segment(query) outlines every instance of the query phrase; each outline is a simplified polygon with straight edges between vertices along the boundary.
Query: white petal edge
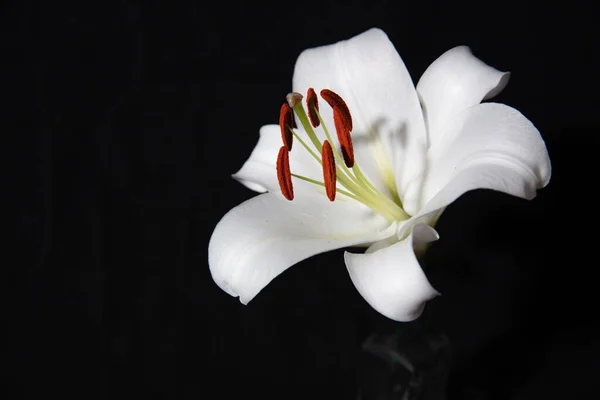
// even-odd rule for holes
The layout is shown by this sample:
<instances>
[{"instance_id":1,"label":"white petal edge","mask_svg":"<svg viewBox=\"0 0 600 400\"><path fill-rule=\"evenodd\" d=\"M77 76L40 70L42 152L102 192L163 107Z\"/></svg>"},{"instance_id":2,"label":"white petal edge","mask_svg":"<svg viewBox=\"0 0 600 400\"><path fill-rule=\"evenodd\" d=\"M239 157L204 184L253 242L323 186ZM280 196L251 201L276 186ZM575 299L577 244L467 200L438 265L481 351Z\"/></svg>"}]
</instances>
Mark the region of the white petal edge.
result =
<instances>
[{"instance_id":1,"label":"white petal edge","mask_svg":"<svg viewBox=\"0 0 600 400\"><path fill-rule=\"evenodd\" d=\"M345 253L345 262L352 281L361 295L376 311L393 320L400 321L411 321L419 317L423 311L427 302L439 294L430 284L415 255L414 249L439 238L437 232L432 228L423 224L418 224L413 227L411 232L407 238L388 247L372 252L361 254Z\"/></svg>"},{"instance_id":2,"label":"white petal edge","mask_svg":"<svg viewBox=\"0 0 600 400\"><path fill-rule=\"evenodd\" d=\"M464 111L449 124L441 141L431 148L428 154L430 164L424 184L424 194L425 204L419 215L430 213L448 205L465 192L475 189L491 189L526 199L532 199L536 194L536 190L547 186L551 176L551 163L545 144L539 132L531 122L518 111L506 105L494 103L484 103L472 107Z\"/></svg>"},{"instance_id":3,"label":"white petal edge","mask_svg":"<svg viewBox=\"0 0 600 400\"><path fill-rule=\"evenodd\" d=\"M226 292L233 296L238 296L243 304L247 304L273 279L288 268L300 261L316 254L343 247L369 244L393 235L396 230L396 223L391 224L368 208L356 202L331 202L325 197L309 197L292 201L288 201L272 193L264 193L244 202L227 213L216 226L209 243L208 255L210 271L215 282Z\"/></svg>"},{"instance_id":4,"label":"white petal edge","mask_svg":"<svg viewBox=\"0 0 600 400\"><path fill-rule=\"evenodd\" d=\"M310 86L318 92L325 87L337 93L346 101L354 122L352 136L355 143L366 142L360 146L355 146L356 159L370 180L381 189L384 182L397 188L408 210L420 192L422 174L425 164L426 138L425 125L418 97L412 80L400 56L386 34L381 29L373 28L350 39L334 44L306 50L299 56L295 68L293 80L293 90L304 94ZM332 112L327 104L321 100L321 113L328 128L334 133Z\"/></svg>"},{"instance_id":5,"label":"white petal edge","mask_svg":"<svg viewBox=\"0 0 600 400\"><path fill-rule=\"evenodd\" d=\"M449 120L464 110L500 93L508 83L510 73L500 71L486 64L474 56L469 48L465 46L459 46L445 52L428 67L417 84L417 90L422 104L428 130L428 140L429 146L435 145Z\"/></svg>"},{"instance_id":6,"label":"white petal edge","mask_svg":"<svg viewBox=\"0 0 600 400\"><path fill-rule=\"evenodd\" d=\"M259 132L259 139L249 158L243 165L232 177L237 180L245 186L254 191L261 193L268 191L274 191L279 188L277 178L275 166L279 150L282 145L282 141L278 125L268 125L262 127Z\"/></svg>"}]
</instances>

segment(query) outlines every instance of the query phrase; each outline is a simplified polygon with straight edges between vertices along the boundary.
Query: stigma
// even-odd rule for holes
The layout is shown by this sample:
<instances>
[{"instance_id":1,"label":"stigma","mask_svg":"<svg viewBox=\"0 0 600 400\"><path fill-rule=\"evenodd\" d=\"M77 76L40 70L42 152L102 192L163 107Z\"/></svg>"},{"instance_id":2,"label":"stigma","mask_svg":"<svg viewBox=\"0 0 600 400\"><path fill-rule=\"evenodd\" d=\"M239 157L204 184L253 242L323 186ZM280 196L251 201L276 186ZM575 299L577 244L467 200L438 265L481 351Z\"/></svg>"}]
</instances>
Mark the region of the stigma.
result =
<instances>
[{"instance_id":1,"label":"stigma","mask_svg":"<svg viewBox=\"0 0 600 400\"><path fill-rule=\"evenodd\" d=\"M294 191L292 177L312 183L323 188L324 193L331 202L336 201L336 195L339 194L364 204L390 221L401 221L410 218L399 201L394 201L379 191L364 175L355 159L352 139L353 121L349 108L341 96L329 89L321 89L320 96L331 108L339 151L329 132L320 113L318 96L313 88L309 88L306 97L306 111L303 102L304 96L298 92L289 93L286 97L286 102L280 108L279 124L281 132L282 144L277 157L276 168L278 180L281 192L288 201L294 200ZM293 140L298 141L302 147L301 151L306 151L321 165L322 175L320 180L292 173L288 152L292 151ZM304 140L294 128L294 115L297 117L310 143ZM326 138L322 143L315 131L318 127L323 130Z\"/></svg>"}]
</instances>

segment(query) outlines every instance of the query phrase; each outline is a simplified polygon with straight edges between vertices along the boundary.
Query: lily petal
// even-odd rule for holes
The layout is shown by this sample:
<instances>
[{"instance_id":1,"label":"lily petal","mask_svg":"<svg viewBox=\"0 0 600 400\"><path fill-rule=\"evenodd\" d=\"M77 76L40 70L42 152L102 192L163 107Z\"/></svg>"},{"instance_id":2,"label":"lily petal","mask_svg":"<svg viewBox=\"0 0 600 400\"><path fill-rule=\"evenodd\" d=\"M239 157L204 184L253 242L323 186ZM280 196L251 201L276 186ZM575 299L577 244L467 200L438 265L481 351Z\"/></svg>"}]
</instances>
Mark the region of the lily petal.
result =
<instances>
[{"instance_id":1,"label":"lily petal","mask_svg":"<svg viewBox=\"0 0 600 400\"><path fill-rule=\"evenodd\" d=\"M278 125L266 125L261 128L259 140L252 152L249 158L238 172L233 175L234 178L250 189L262 193L268 191L274 193L280 192L275 166L279 150L283 144L281 137L280 129ZM321 165L304 150L298 142L289 154L290 160L290 167L294 173L322 181ZM304 185L295 178L293 178L294 185L302 185L304 189L295 193L300 196L314 194L317 192L325 192L312 185ZM303 133L300 129L298 133Z\"/></svg>"},{"instance_id":2,"label":"lily petal","mask_svg":"<svg viewBox=\"0 0 600 400\"><path fill-rule=\"evenodd\" d=\"M443 135L443 139L429 150L430 166L424 184L424 193L425 205L418 215L430 213L448 205L465 192L479 188L492 189L526 199L532 199L536 194L536 190L548 185L551 174L551 164L545 144L539 132L531 122L515 109L502 104L484 103L465 110L449 124Z\"/></svg>"},{"instance_id":3,"label":"lily petal","mask_svg":"<svg viewBox=\"0 0 600 400\"><path fill-rule=\"evenodd\" d=\"M293 80L293 90L304 94L310 86L316 89L327 88L339 94L347 103L354 122L352 137L355 142L366 142L368 146L355 146L355 157L369 179L380 189L384 186L390 191L397 191L401 194L412 193L404 202L409 204L419 191L425 162L426 138L425 126L420 105L413 82L400 56L384 32L378 29L371 29L348 40L325 46L306 50L299 56L295 68ZM330 129L334 126L331 112L320 110L326 124Z\"/></svg>"},{"instance_id":4,"label":"lily petal","mask_svg":"<svg viewBox=\"0 0 600 400\"><path fill-rule=\"evenodd\" d=\"M480 103L483 99L488 99L500 93L508 82L510 73L499 71L483 62L474 56L468 47L460 46L449 50L443 54L431 64L422 76L417 85L417 89L422 103L428 129L428 140L430 146L435 145L445 126L451 118L467 108Z\"/></svg>"},{"instance_id":5,"label":"lily petal","mask_svg":"<svg viewBox=\"0 0 600 400\"><path fill-rule=\"evenodd\" d=\"M343 201L332 203L324 196L317 196L295 199L290 202L273 193L265 193L248 200L227 213L216 226L209 244L209 266L214 281L225 291L233 296L239 296L242 303L246 304L273 279L289 267L302 260L319 253L343 247L368 244L393 235L396 227L368 208L355 201Z\"/></svg>"},{"instance_id":6,"label":"lily petal","mask_svg":"<svg viewBox=\"0 0 600 400\"><path fill-rule=\"evenodd\" d=\"M389 318L398 321L411 321L419 317L424 309L425 303L440 294L430 285L415 255L414 249L422 246L439 238L437 232L432 228L422 223L414 226L409 236L405 239L390 246L371 253L368 249L365 254L345 253L345 262L352 280L359 292L374 309ZM377 243L372 246L378 247Z\"/></svg>"}]
</instances>

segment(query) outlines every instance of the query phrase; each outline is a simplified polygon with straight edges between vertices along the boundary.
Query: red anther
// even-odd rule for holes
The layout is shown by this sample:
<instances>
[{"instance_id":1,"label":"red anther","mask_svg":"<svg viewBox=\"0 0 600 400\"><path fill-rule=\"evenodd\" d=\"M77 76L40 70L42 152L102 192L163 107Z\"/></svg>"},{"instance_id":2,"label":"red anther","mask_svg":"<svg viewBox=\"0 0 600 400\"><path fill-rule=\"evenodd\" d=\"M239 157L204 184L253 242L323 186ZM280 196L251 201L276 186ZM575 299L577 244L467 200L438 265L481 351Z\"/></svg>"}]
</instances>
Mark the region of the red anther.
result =
<instances>
[{"instance_id":1,"label":"red anther","mask_svg":"<svg viewBox=\"0 0 600 400\"><path fill-rule=\"evenodd\" d=\"M334 119L334 123L337 135L345 165L349 168L352 168L354 164L354 156L352 139L345 120L343 111L341 113L338 107L334 107L333 112Z\"/></svg>"},{"instance_id":2,"label":"red anther","mask_svg":"<svg viewBox=\"0 0 600 400\"><path fill-rule=\"evenodd\" d=\"M282 193L285 198L291 201L294 197L294 193L293 189L291 172L289 162L289 154L287 149L285 145L280 148L278 155L276 167L278 180L280 188Z\"/></svg>"},{"instance_id":3,"label":"red anther","mask_svg":"<svg viewBox=\"0 0 600 400\"><path fill-rule=\"evenodd\" d=\"M322 98L334 109L337 108L341 114L341 117L348 131L351 132L353 128L352 118L349 110L345 102L339 95L332 91L328 89L323 89L320 93Z\"/></svg>"},{"instance_id":4,"label":"red anther","mask_svg":"<svg viewBox=\"0 0 600 400\"><path fill-rule=\"evenodd\" d=\"M307 93L307 97L306 101L308 110L308 114L311 124L315 128L320 125L320 121L316 112L315 107L317 111L319 110L318 103L318 99L315 92L313 88L309 88Z\"/></svg>"},{"instance_id":5,"label":"red anther","mask_svg":"<svg viewBox=\"0 0 600 400\"><path fill-rule=\"evenodd\" d=\"M281 107L280 111L279 124L281 130L282 140L284 144L287 149L287 151L291 151L293 142L293 136L292 129L294 125L294 120L292 108L288 104L284 103Z\"/></svg>"},{"instance_id":6,"label":"red anther","mask_svg":"<svg viewBox=\"0 0 600 400\"><path fill-rule=\"evenodd\" d=\"M327 196L330 201L334 201L336 196L336 173L335 160L333 154L332 148L329 142L325 140L322 147L322 167L325 187Z\"/></svg>"}]
</instances>

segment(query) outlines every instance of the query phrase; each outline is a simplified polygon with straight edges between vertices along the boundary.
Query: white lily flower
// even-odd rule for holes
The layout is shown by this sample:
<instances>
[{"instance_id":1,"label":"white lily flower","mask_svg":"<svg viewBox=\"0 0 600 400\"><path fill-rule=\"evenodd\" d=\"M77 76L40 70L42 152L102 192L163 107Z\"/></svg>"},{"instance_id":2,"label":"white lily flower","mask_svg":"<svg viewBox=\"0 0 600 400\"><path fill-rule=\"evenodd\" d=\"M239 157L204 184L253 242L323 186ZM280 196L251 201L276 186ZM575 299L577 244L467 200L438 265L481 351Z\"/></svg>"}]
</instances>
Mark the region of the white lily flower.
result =
<instances>
[{"instance_id":1,"label":"white lily flower","mask_svg":"<svg viewBox=\"0 0 600 400\"><path fill-rule=\"evenodd\" d=\"M249 158L234 177L250 189L263 193L237 206L224 216L215 228L209 244L209 264L213 279L225 291L246 304L274 278L297 262L322 252L352 246L367 247L365 254L345 253L345 262L353 283L370 305L385 316L398 321L411 321L420 315L427 301L439 294L430 284L415 254L439 237L433 227L445 207L467 191L480 188L492 189L530 200L550 181L551 167L545 144L535 126L515 109L502 104L480 102L499 93L507 83L509 74L498 71L474 57L467 47L456 47L443 54L427 69L415 88L402 60L384 32L378 29L373 29L345 41L304 51L297 60L293 80L293 91L281 111L280 124L261 127L259 141ZM319 107L314 87L327 103ZM329 133L335 131L341 144L335 144ZM298 128L293 130L292 108Z\"/></svg>"}]
</instances>

